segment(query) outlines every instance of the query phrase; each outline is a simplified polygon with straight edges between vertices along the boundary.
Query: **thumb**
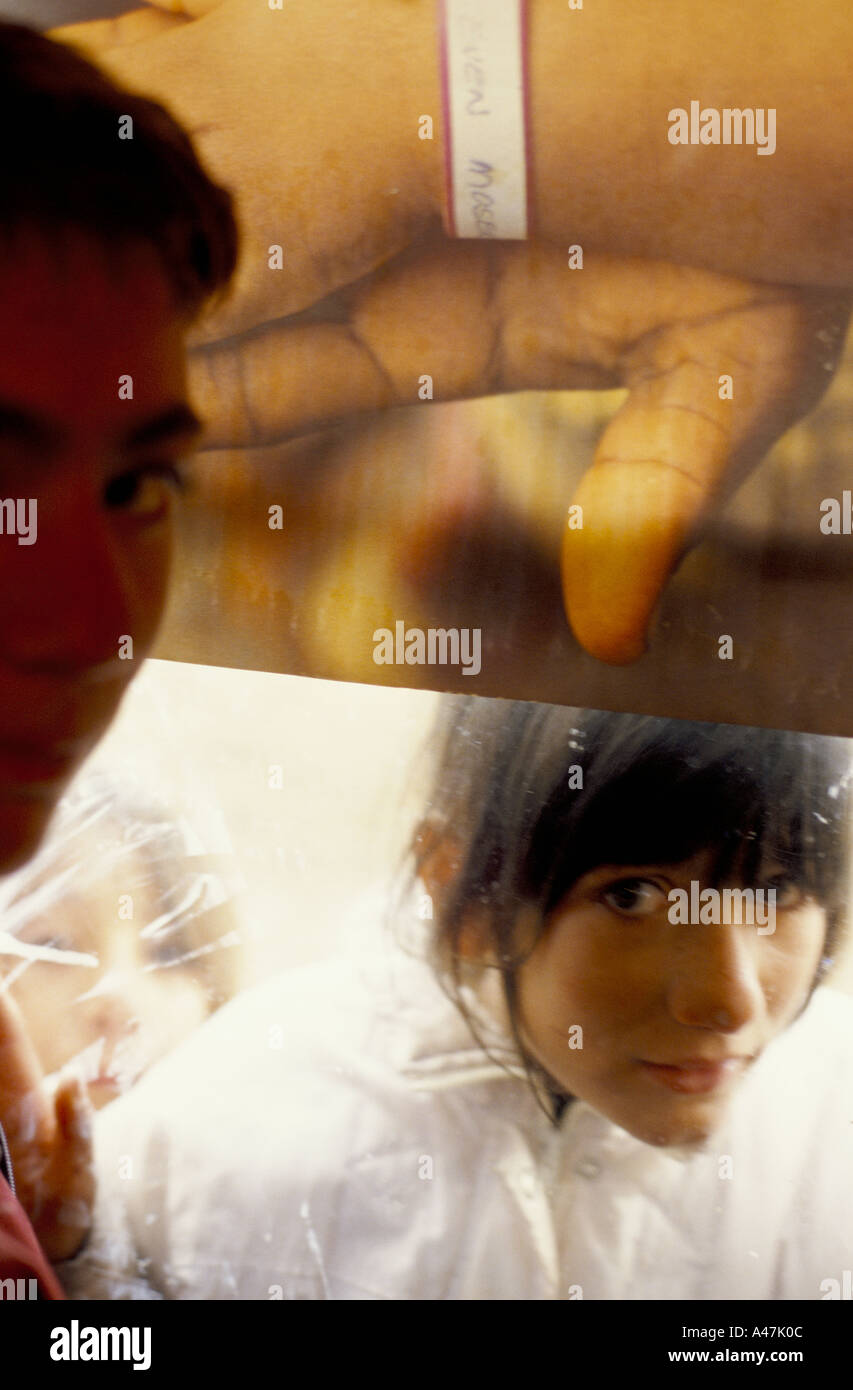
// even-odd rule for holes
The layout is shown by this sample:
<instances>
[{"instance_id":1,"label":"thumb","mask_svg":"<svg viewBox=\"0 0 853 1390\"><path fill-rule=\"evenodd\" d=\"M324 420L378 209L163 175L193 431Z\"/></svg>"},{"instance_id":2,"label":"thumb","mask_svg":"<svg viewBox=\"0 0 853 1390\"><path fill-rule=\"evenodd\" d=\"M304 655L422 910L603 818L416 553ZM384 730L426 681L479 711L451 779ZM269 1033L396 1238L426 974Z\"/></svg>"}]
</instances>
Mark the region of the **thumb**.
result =
<instances>
[{"instance_id":1,"label":"thumb","mask_svg":"<svg viewBox=\"0 0 853 1390\"><path fill-rule=\"evenodd\" d=\"M73 1076L62 1081L56 1089L54 1100L57 1127L58 1147L68 1154L73 1165L79 1162L88 1163L92 1146L92 1132L94 1112L84 1083L79 1077Z\"/></svg>"},{"instance_id":2,"label":"thumb","mask_svg":"<svg viewBox=\"0 0 853 1390\"><path fill-rule=\"evenodd\" d=\"M181 27L186 23L186 19L179 17L178 13L167 14L161 9L136 9L113 19L94 20L56 27L48 31L48 36L56 41L79 47L95 60L101 54L113 49L154 37Z\"/></svg>"}]
</instances>

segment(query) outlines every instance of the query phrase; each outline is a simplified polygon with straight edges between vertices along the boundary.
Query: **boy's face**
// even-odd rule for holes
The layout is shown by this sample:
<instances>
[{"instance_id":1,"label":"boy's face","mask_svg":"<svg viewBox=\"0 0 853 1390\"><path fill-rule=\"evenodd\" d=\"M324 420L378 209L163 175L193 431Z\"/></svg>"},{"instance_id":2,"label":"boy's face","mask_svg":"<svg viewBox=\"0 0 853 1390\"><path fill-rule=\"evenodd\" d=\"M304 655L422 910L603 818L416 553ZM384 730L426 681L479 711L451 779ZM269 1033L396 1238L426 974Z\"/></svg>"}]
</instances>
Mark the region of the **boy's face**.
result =
<instances>
[{"instance_id":1,"label":"boy's face","mask_svg":"<svg viewBox=\"0 0 853 1390\"><path fill-rule=\"evenodd\" d=\"M809 997L826 937L826 910L794 886L771 874L768 886L776 888L774 931L759 932L759 921L700 922L696 924L670 920L670 890L709 884L710 858L706 853L678 866L597 867L580 878L551 917L546 930L518 974L523 1035L532 1054L564 1088L643 1141L657 1146L699 1143L716 1130L741 1079L769 1042L794 1020Z\"/></svg>"},{"instance_id":2,"label":"boy's face","mask_svg":"<svg viewBox=\"0 0 853 1390\"><path fill-rule=\"evenodd\" d=\"M171 470L196 437L196 422L186 404L184 323L153 251L145 246L108 254L83 234L58 232L54 245L30 231L0 249L0 627L0 873L19 865L36 848L63 788L110 723L125 690L153 642L166 595L175 482Z\"/></svg>"}]
</instances>

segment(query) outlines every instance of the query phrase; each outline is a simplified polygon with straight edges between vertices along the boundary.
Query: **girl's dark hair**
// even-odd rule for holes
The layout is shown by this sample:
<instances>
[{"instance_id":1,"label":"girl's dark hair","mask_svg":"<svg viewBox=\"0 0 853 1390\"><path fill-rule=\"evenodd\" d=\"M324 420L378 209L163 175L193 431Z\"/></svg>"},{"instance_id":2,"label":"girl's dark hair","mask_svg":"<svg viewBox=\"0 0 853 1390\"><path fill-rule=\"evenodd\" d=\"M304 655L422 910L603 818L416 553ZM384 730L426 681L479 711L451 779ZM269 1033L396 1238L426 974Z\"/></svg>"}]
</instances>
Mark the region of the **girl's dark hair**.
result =
<instances>
[{"instance_id":1,"label":"girl's dark hair","mask_svg":"<svg viewBox=\"0 0 853 1390\"><path fill-rule=\"evenodd\" d=\"M164 107L141 96L122 91L79 53L22 25L0 23L0 127L4 131L0 209L0 239L7 241L34 228L50 238L74 228L90 235L108 248L148 242L156 250L179 308L194 314L208 297L226 285L236 265L237 233L230 195L211 180L201 166L190 139ZM132 119L132 138L119 138L120 118Z\"/></svg>"},{"instance_id":2,"label":"girl's dark hair","mask_svg":"<svg viewBox=\"0 0 853 1390\"><path fill-rule=\"evenodd\" d=\"M851 753L847 741L829 737L471 697L444 699L437 727L439 754L429 806L412 846L415 873L438 845L452 844L455 863L436 910L434 946L438 972L471 1022L461 994L471 949L463 949L463 933L473 911L485 926L484 955L501 969L517 1044L516 970L538 939L550 914L582 874L602 865L678 864L709 848L713 850L712 882L757 886L772 862L826 907L828 927L821 973L827 968L842 929L848 870L848 786Z\"/></svg>"}]
</instances>

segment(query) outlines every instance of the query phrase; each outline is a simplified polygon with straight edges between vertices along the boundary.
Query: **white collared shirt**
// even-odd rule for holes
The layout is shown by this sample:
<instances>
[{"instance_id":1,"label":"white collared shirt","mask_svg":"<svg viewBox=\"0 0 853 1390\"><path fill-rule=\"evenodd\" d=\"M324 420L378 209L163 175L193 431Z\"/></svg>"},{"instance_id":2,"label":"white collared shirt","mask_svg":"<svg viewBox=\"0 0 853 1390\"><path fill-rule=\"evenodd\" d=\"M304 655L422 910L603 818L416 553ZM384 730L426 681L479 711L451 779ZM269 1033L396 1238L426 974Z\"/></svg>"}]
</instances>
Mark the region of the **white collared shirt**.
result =
<instances>
[{"instance_id":1,"label":"white collared shirt","mask_svg":"<svg viewBox=\"0 0 853 1390\"><path fill-rule=\"evenodd\" d=\"M60 1270L70 1296L273 1299L820 1299L853 1265L853 1001L825 987L817 991L804 1015L768 1048L739 1087L723 1130L699 1153L657 1148L642 1143L582 1102L571 1102L556 1129L538 1105L525 1079L486 1056L426 965L397 948L355 940L347 956L289 972L239 996L99 1118L98 1147L100 1190L94 1234L84 1254ZM498 1021L489 1043L513 1058Z\"/></svg>"}]
</instances>

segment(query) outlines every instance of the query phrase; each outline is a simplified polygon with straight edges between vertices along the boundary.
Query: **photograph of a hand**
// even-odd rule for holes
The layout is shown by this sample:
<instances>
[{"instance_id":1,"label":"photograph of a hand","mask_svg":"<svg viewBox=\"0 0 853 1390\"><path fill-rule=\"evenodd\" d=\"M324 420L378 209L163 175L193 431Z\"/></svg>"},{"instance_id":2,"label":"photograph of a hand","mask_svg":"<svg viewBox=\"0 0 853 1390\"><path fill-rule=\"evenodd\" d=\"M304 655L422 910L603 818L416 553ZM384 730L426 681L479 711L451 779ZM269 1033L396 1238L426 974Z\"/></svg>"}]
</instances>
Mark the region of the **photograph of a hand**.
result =
<instances>
[{"instance_id":1,"label":"photograph of a hand","mask_svg":"<svg viewBox=\"0 0 853 1390\"><path fill-rule=\"evenodd\" d=\"M355 414L417 403L423 375L429 375L437 401L527 391L626 387L630 395L606 430L579 490L565 501L582 506L582 525L566 526L562 565L566 614L582 647L604 661L622 664L642 655L646 628L664 585L714 507L727 499L780 435L817 403L838 364L850 307L850 297L830 291L754 284L683 266L589 256L582 271L570 271L566 256L550 248L501 246L486 257L481 247L450 244L404 255L337 301L338 321L280 322L254 334L198 351L192 359L194 394L208 425L208 447L264 446Z\"/></svg>"},{"instance_id":2,"label":"photograph of a hand","mask_svg":"<svg viewBox=\"0 0 853 1390\"><path fill-rule=\"evenodd\" d=\"M550 239L518 245L450 242L441 228L435 143L415 139L417 120L431 92L432 33L424 7L382 3L339 10L319 0L281 16L244 0L161 0L118 19L68 26L56 35L81 46L123 83L147 90L185 119L214 171L237 195L243 245L234 290L198 325L191 364L195 399L207 425L206 448L268 446L356 415L418 402L429 377L428 398L438 401L515 392L627 387L630 395L604 434L573 503L582 507L582 525L566 529L561 575L568 620L581 647L608 664L629 664L644 652L649 622L669 577L713 510L727 499L780 435L821 398L841 354L851 298L845 292L807 282L828 278L820 259L800 257L797 220L780 263L760 237L740 260L763 277L754 281L724 274L739 236L750 241L734 197L719 207L720 238L692 236L684 202L657 239L680 263L586 249L581 268L571 269L566 245L554 244L561 199L550 184L541 198ZM386 72L397 62L395 95L376 77L369 91L357 60L374 52ZM802 286L770 283L778 265L801 273ZM620 189L605 185L601 199L619 207Z\"/></svg>"}]
</instances>

